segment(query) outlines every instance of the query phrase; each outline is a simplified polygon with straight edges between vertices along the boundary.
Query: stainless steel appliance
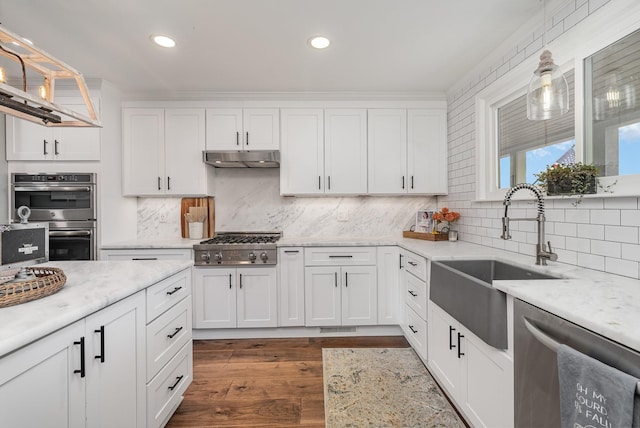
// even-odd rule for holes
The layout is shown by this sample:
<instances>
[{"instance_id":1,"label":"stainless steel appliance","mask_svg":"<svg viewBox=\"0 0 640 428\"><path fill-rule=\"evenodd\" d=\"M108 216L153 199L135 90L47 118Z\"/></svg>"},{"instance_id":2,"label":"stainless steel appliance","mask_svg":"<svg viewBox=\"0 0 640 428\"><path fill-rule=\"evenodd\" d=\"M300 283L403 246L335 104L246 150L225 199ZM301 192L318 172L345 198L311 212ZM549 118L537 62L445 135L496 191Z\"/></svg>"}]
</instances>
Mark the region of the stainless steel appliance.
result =
<instances>
[{"instance_id":1,"label":"stainless steel appliance","mask_svg":"<svg viewBox=\"0 0 640 428\"><path fill-rule=\"evenodd\" d=\"M36 223L0 225L0 270L4 270L36 264L45 262L49 260L48 238L48 223L44 222Z\"/></svg>"},{"instance_id":2,"label":"stainless steel appliance","mask_svg":"<svg viewBox=\"0 0 640 428\"><path fill-rule=\"evenodd\" d=\"M514 334L515 404L515 426L519 428L536 427L561 427L560 414L558 373L556 349L559 344L565 344L584 354L601 361L606 364L636 377L640 377L640 353L592 332L520 300L516 300L514 306L515 327Z\"/></svg>"},{"instance_id":3,"label":"stainless steel appliance","mask_svg":"<svg viewBox=\"0 0 640 428\"><path fill-rule=\"evenodd\" d=\"M231 266L254 265L277 265L277 252L276 243L281 236L282 232L219 232L212 238L194 245L195 266Z\"/></svg>"},{"instance_id":4,"label":"stainless steel appliance","mask_svg":"<svg viewBox=\"0 0 640 428\"><path fill-rule=\"evenodd\" d=\"M207 164L217 168L279 168L280 164L280 155L279 151L203 151L203 161Z\"/></svg>"},{"instance_id":5,"label":"stainless steel appliance","mask_svg":"<svg viewBox=\"0 0 640 428\"><path fill-rule=\"evenodd\" d=\"M31 211L29 221L42 221L49 222L49 260L95 260L97 247L96 238L97 207L96 200L96 173L47 173L33 174L13 173L11 184L11 221L18 222L18 207L27 206Z\"/></svg>"}]
</instances>

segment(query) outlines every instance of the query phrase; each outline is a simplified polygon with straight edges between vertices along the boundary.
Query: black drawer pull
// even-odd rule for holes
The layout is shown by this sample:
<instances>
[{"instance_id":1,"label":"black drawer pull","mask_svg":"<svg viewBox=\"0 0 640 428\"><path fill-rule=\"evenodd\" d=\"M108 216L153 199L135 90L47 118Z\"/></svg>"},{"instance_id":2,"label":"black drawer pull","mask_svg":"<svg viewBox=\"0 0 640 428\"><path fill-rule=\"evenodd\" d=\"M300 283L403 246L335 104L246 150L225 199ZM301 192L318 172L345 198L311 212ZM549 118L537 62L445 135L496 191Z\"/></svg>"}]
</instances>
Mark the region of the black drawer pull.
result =
<instances>
[{"instance_id":1,"label":"black drawer pull","mask_svg":"<svg viewBox=\"0 0 640 428\"><path fill-rule=\"evenodd\" d=\"M284 253L299 253L299 250L284 250Z\"/></svg>"},{"instance_id":2,"label":"black drawer pull","mask_svg":"<svg viewBox=\"0 0 640 428\"><path fill-rule=\"evenodd\" d=\"M74 341L73 344L76 345L80 345L80 359L81 357L80 365L80 369L78 370L79 369L74 370L74 373L79 374L80 374L81 379L85 377L85 338L81 337L79 341Z\"/></svg>"},{"instance_id":3,"label":"black drawer pull","mask_svg":"<svg viewBox=\"0 0 640 428\"><path fill-rule=\"evenodd\" d=\"M412 266L415 267L417 266L417 263L410 261L407 262Z\"/></svg>"},{"instance_id":4,"label":"black drawer pull","mask_svg":"<svg viewBox=\"0 0 640 428\"><path fill-rule=\"evenodd\" d=\"M167 295L172 295L181 289L182 289L182 286L177 286L179 287L173 287L175 288L171 291L166 292Z\"/></svg>"},{"instance_id":5,"label":"black drawer pull","mask_svg":"<svg viewBox=\"0 0 640 428\"><path fill-rule=\"evenodd\" d=\"M176 328L174 332L172 334L168 334L167 337L170 339L174 338L183 328L182 326L177 328Z\"/></svg>"},{"instance_id":6,"label":"black drawer pull","mask_svg":"<svg viewBox=\"0 0 640 428\"><path fill-rule=\"evenodd\" d=\"M146 257L142 257L138 258L132 258L133 261L150 260L158 260L158 258L156 257L152 257L144 258Z\"/></svg>"},{"instance_id":7,"label":"black drawer pull","mask_svg":"<svg viewBox=\"0 0 640 428\"><path fill-rule=\"evenodd\" d=\"M175 389L184 377L184 375L183 375L176 377L176 382L172 385L167 388L171 391L173 391Z\"/></svg>"},{"instance_id":8,"label":"black drawer pull","mask_svg":"<svg viewBox=\"0 0 640 428\"><path fill-rule=\"evenodd\" d=\"M449 349L451 350L457 346L453 344L452 334L456 329L451 326L449 328Z\"/></svg>"},{"instance_id":9,"label":"black drawer pull","mask_svg":"<svg viewBox=\"0 0 640 428\"><path fill-rule=\"evenodd\" d=\"M408 292L411 296L416 297L419 295L412 290L408 290Z\"/></svg>"},{"instance_id":10,"label":"black drawer pull","mask_svg":"<svg viewBox=\"0 0 640 428\"><path fill-rule=\"evenodd\" d=\"M460 358L465 355L462 351L461 353L461 338L465 338L463 337L465 336L460 333L458 333L458 358Z\"/></svg>"},{"instance_id":11,"label":"black drawer pull","mask_svg":"<svg viewBox=\"0 0 640 428\"><path fill-rule=\"evenodd\" d=\"M100 334L100 355L94 356L95 359L100 359L100 362L103 363L105 362L105 329L103 324L99 329L94 330L94 333L96 333Z\"/></svg>"},{"instance_id":12,"label":"black drawer pull","mask_svg":"<svg viewBox=\"0 0 640 428\"><path fill-rule=\"evenodd\" d=\"M410 325L408 326L411 331L415 334L416 333L418 333L418 330L414 329L414 326Z\"/></svg>"},{"instance_id":13,"label":"black drawer pull","mask_svg":"<svg viewBox=\"0 0 640 428\"><path fill-rule=\"evenodd\" d=\"M329 258L353 258L353 255L329 255Z\"/></svg>"}]
</instances>

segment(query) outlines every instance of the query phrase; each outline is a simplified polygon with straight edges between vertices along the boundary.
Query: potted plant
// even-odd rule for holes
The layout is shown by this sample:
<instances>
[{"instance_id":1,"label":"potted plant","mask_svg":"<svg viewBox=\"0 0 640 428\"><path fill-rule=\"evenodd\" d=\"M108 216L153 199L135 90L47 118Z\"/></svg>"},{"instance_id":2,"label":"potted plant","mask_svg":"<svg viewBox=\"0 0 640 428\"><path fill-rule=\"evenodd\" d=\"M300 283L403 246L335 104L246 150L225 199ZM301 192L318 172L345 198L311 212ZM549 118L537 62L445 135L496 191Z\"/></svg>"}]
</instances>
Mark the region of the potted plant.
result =
<instances>
[{"instance_id":1,"label":"potted plant","mask_svg":"<svg viewBox=\"0 0 640 428\"><path fill-rule=\"evenodd\" d=\"M558 195L574 195L595 194L597 191L597 178L599 175L599 170L597 166L579 163L561 164L556 163L547 167L545 171L535 174L537 184L546 191L547 195L551 196Z\"/></svg>"},{"instance_id":2,"label":"potted plant","mask_svg":"<svg viewBox=\"0 0 640 428\"><path fill-rule=\"evenodd\" d=\"M449 210L447 207L443 207L440 211L438 211L433 214L434 226L432 233L440 233L437 229L437 224L444 222L448 223L440 230L444 233L448 233L449 240L453 241L457 240L457 231L453 226L456 221L461 217L459 212Z\"/></svg>"}]
</instances>

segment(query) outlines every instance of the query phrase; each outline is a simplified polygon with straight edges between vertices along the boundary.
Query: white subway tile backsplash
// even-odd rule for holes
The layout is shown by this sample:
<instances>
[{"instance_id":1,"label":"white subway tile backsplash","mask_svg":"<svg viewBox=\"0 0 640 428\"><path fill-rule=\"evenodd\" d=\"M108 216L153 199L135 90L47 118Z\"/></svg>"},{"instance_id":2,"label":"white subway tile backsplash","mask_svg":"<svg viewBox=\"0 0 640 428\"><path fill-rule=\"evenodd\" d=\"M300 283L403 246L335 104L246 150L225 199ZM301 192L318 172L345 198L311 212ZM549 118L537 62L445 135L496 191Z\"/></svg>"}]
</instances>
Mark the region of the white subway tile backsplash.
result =
<instances>
[{"instance_id":1,"label":"white subway tile backsplash","mask_svg":"<svg viewBox=\"0 0 640 428\"><path fill-rule=\"evenodd\" d=\"M621 210L621 225L626 226L640 226L640 210Z\"/></svg>"},{"instance_id":2,"label":"white subway tile backsplash","mask_svg":"<svg viewBox=\"0 0 640 428\"><path fill-rule=\"evenodd\" d=\"M554 250L558 255L558 260L556 261L563 263L573 265L577 265L577 252L568 250L558 249L559 250Z\"/></svg>"},{"instance_id":3,"label":"white subway tile backsplash","mask_svg":"<svg viewBox=\"0 0 640 428\"><path fill-rule=\"evenodd\" d=\"M640 245L622 243L622 259L634 261L640 261Z\"/></svg>"},{"instance_id":4,"label":"white subway tile backsplash","mask_svg":"<svg viewBox=\"0 0 640 428\"><path fill-rule=\"evenodd\" d=\"M613 210L591 210L590 217L590 221L592 224L615 225L620 225L620 210L615 209Z\"/></svg>"},{"instance_id":5,"label":"white subway tile backsplash","mask_svg":"<svg viewBox=\"0 0 640 428\"><path fill-rule=\"evenodd\" d=\"M577 237L566 237L566 249L584 253L589 253L591 250L591 240L583 238Z\"/></svg>"},{"instance_id":6,"label":"white subway tile backsplash","mask_svg":"<svg viewBox=\"0 0 640 428\"><path fill-rule=\"evenodd\" d=\"M578 209L568 209L564 211L565 213L565 221L573 223L590 223L590 213L588 210Z\"/></svg>"},{"instance_id":7,"label":"white subway tile backsplash","mask_svg":"<svg viewBox=\"0 0 640 428\"><path fill-rule=\"evenodd\" d=\"M573 223L564 223L556 222L554 226L554 231L555 235L570 236L574 237L577 236L577 225Z\"/></svg>"},{"instance_id":8,"label":"white subway tile backsplash","mask_svg":"<svg viewBox=\"0 0 640 428\"><path fill-rule=\"evenodd\" d=\"M605 226L605 239L608 241L612 241L630 243L635 244L639 243L639 232L637 227L611 226Z\"/></svg>"},{"instance_id":9,"label":"white subway tile backsplash","mask_svg":"<svg viewBox=\"0 0 640 428\"><path fill-rule=\"evenodd\" d=\"M554 14L552 18L552 22L554 26L561 22L575 11L575 0L568 0L563 7Z\"/></svg>"},{"instance_id":10,"label":"white subway tile backsplash","mask_svg":"<svg viewBox=\"0 0 640 428\"><path fill-rule=\"evenodd\" d=\"M610 273L634 278L638 278L639 272L639 266L638 262L607 257L605 260L605 271Z\"/></svg>"},{"instance_id":11,"label":"white subway tile backsplash","mask_svg":"<svg viewBox=\"0 0 640 428\"><path fill-rule=\"evenodd\" d=\"M577 253L577 265L591 269L597 270L604 271L605 267L605 257L598 255L583 253Z\"/></svg>"},{"instance_id":12,"label":"white subway tile backsplash","mask_svg":"<svg viewBox=\"0 0 640 428\"><path fill-rule=\"evenodd\" d=\"M610 198L604 199L604 209L619 209L638 210L638 198L634 197L623 197L621 198Z\"/></svg>"},{"instance_id":13,"label":"white subway tile backsplash","mask_svg":"<svg viewBox=\"0 0 640 428\"><path fill-rule=\"evenodd\" d=\"M577 226L577 235L583 238L591 239L596 240L604 240L604 235L605 229L603 225L579 224Z\"/></svg>"},{"instance_id":14,"label":"white subway tile backsplash","mask_svg":"<svg viewBox=\"0 0 640 428\"><path fill-rule=\"evenodd\" d=\"M603 6L611 0L590 0L588 1L589 7L589 14L590 14L594 12L598 9Z\"/></svg>"},{"instance_id":15,"label":"white subway tile backsplash","mask_svg":"<svg viewBox=\"0 0 640 428\"><path fill-rule=\"evenodd\" d=\"M600 255L605 256L619 258L621 257L621 244L616 242L611 242L605 241L595 240L591 242L591 253Z\"/></svg>"},{"instance_id":16,"label":"white subway tile backsplash","mask_svg":"<svg viewBox=\"0 0 640 428\"><path fill-rule=\"evenodd\" d=\"M584 19L588 16L588 5L584 4L578 8L564 19L564 31L566 31Z\"/></svg>"}]
</instances>

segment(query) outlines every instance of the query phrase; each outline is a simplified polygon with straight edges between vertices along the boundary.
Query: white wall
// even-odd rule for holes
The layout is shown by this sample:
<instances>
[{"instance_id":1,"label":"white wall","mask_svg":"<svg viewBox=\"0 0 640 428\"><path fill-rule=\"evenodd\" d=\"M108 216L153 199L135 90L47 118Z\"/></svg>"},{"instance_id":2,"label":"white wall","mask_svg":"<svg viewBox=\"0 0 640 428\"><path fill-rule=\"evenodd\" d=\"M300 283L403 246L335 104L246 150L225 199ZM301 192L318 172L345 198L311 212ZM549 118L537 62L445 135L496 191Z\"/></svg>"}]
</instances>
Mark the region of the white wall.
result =
<instances>
[{"instance_id":1,"label":"white wall","mask_svg":"<svg viewBox=\"0 0 640 428\"><path fill-rule=\"evenodd\" d=\"M264 231L281 230L285 236L298 237L364 237L401 236L401 232L413 224L416 211L423 208L435 209L435 197L398 196L394 197L320 197L314 198L282 197L279 193L279 169L217 169L216 173L215 224L217 231ZM168 239L180 237L180 198L139 198L138 203L138 239ZM348 211L348 222L337 221L337 211ZM166 217L166 223L159 223L159 217Z\"/></svg>"},{"instance_id":2,"label":"white wall","mask_svg":"<svg viewBox=\"0 0 640 428\"><path fill-rule=\"evenodd\" d=\"M500 240L501 224L504 208L501 202L476 202L476 152L475 95L525 61L530 64L533 72L543 45L542 33L540 29L519 34L501 46L494 54L495 61L491 65L475 70L473 74L457 84L448 94L449 186L449 196L439 199L438 203L461 211L460 236L462 240L533 256L537 236L534 222L513 222L513 239L508 241ZM559 262L636 278L640 278L640 216L638 197L614 197L585 198L578 206L573 206L574 199L546 199L547 235L559 257ZM572 30L579 23L587 24L589 19L611 14L610 25L616 26L616 17L629 12L622 4L630 2L619 0L570 0L551 17L547 17L547 26L544 40L548 43L564 37L581 49L580 40L571 37ZM534 213L534 205L525 202L513 203L510 212L517 216Z\"/></svg>"}]
</instances>

